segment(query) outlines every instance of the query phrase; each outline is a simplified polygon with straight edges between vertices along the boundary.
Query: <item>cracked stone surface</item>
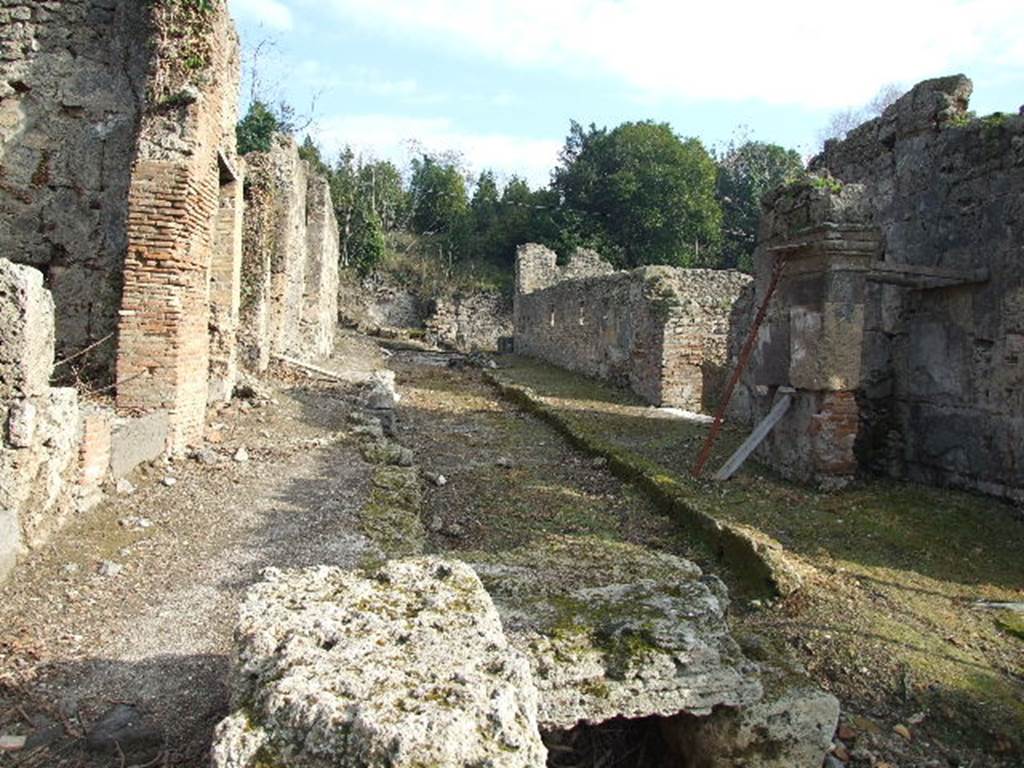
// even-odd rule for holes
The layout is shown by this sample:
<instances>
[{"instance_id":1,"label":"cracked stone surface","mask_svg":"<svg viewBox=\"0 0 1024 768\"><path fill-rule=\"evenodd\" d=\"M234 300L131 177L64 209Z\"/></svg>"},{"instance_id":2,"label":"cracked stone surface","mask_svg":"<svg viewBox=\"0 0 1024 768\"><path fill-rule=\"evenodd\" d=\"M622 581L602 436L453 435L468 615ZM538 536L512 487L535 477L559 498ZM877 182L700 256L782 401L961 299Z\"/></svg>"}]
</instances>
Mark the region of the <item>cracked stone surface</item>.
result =
<instances>
[{"instance_id":1,"label":"cracked stone surface","mask_svg":"<svg viewBox=\"0 0 1024 768\"><path fill-rule=\"evenodd\" d=\"M704 577L697 565L678 557L628 544L589 537L550 536L540 544L472 560L501 614L510 641L529 656L540 695L540 720L543 728L570 728L579 722L599 723L617 717L635 718L684 712L704 716L718 706L740 707L760 700L762 692L757 665L746 660L729 633L725 618L726 600L724 586L715 577Z\"/></svg>"},{"instance_id":2,"label":"cracked stone surface","mask_svg":"<svg viewBox=\"0 0 1024 768\"><path fill-rule=\"evenodd\" d=\"M285 764L291 767L468 765L507 768L544 765L546 755L537 724L537 696L526 657L507 642L496 610L473 570L462 563L431 558L392 561L371 575L324 566L290 573L269 569L264 580L250 591L236 631L237 661L233 672L236 712L218 728L213 751L213 768L240 768Z\"/></svg>"}]
</instances>

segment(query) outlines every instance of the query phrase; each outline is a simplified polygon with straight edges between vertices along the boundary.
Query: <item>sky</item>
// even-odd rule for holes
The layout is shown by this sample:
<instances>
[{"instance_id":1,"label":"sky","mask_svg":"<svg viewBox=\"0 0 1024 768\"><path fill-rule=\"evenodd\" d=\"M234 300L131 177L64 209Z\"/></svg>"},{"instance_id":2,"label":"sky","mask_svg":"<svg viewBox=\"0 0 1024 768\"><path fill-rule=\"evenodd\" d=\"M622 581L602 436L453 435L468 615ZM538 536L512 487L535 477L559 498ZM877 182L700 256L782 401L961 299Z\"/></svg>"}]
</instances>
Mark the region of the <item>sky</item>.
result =
<instances>
[{"instance_id":1,"label":"sky","mask_svg":"<svg viewBox=\"0 0 1024 768\"><path fill-rule=\"evenodd\" d=\"M846 0L778 0L767 2L652 0L228 0L242 37L247 75L242 97L243 111L254 93L269 101L287 100L302 115L312 117L308 130L330 159L346 144L365 156L393 160L402 168L418 146L432 152L458 151L474 173L491 167L504 179L517 174L539 187L547 183L572 120L610 127L635 119L668 122L680 136L700 138L709 148L721 148L736 137L779 143L808 156L816 149L821 131L835 111L863 105L886 84L908 88L922 79L963 72L975 82L971 108L981 114L1017 111L1024 102L1024 0Z\"/></svg>"}]
</instances>

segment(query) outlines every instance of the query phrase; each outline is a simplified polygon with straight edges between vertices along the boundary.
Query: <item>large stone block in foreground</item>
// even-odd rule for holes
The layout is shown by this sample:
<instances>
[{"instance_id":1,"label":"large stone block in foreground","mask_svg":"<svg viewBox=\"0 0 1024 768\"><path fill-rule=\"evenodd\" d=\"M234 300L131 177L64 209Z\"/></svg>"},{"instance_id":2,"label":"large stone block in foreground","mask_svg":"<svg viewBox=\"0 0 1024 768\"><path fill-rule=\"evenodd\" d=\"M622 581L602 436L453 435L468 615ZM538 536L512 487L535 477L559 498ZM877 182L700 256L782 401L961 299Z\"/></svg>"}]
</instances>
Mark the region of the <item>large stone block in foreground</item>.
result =
<instances>
[{"instance_id":1,"label":"large stone block in foreground","mask_svg":"<svg viewBox=\"0 0 1024 768\"><path fill-rule=\"evenodd\" d=\"M529 656L540 695L539 718L544 729L568 729L581 722L596 724L620 717L672 716L681 712L704 717L718 707L744 707L762 699L758 666L747 660L730 634L726 618L727 590L715 577L705 577L695 564L672 555L629 544L590 537L551 536L523 548L474 557L474 565L495 600L511 642Z\"/></svg>"},{"instance_id":2,"label":"large stone block in foreground","mask_svg":"<svg viewBox=\"0 0 1024 768\"><path fill-rule=\"evenodd\" d=\"M238 655L233 676L236 712L218 727L213 750L213 768L356 766L488 766L506 768L544 765L546 756L537 725L537 692L531 680L528 660L506 642L497 612L472 569L461 563L424 558L390 562L372 576L326 567L288 573L272 570L247 596L236 633Z\"/></svg>"}]
</instances>

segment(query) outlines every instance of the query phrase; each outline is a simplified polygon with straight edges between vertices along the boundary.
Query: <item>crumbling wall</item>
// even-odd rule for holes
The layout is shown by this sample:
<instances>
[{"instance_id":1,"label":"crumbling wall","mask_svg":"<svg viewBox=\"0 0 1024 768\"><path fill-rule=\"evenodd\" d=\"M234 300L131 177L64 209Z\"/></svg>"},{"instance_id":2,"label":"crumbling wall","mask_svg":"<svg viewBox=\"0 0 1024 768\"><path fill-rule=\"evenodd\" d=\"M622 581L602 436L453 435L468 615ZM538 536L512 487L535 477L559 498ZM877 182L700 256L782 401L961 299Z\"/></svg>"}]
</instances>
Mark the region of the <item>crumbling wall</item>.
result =
<instances>
[{"instance_id":1,"label":"crumbling wall","mask_svg":"<svg viewBox=\"0 0 1024 768\"><path fill-rule=\"evenodd\" d=\"M210 344L209 361L209 402L230 401L238 375L238 340L241 304L242 251L245 162L240 158L235 158L235 168L221 167L214 248L210 270L209 289L210 314L209 319Z\"/></svg>"},{"instance_id":2,"label":"crumbling wall","mask_svg":"<svg viewBox=\"0 0 1024 768\"><path fill-rule=\"evenodd\" d=\"M293 137L275 134L270 151L245 155L250 172L246 186L243 245L242 354L247 365L264 371L273 353L312 358L329 354L333 348L337 323L339 282L339 230L326 178L316 174L300 156Z\"/></svg>"},{"instance_id":3,"label":"crumbling wall","mask_svg":"<svg viewBox=\"0 0 1024 768\"><path fill-rule=\"evenodd\" d=\"M126 207L133 152L145 96L141 89L149 64L150 48L140 43L151 36L148 4L125 0L66 0L46 3L23 0L7 0L0 5L0 254L41 269L56 304L56 343L59 357L66 357L105 337L112 337L87 357L93 373L104 379L112 370L122 282L121 275L127 242Z\"/></svg>"},{"instance_id":4,"label":"crumbling wall","mask_svg":"<svg viewBox=\"0 0 1024 768\"><path fill-rule=\"evenodd\" d=\"M619 273L587 251L578 252L565 267L557 266L554 253L536 244L522 247L518 253L514 312L516 352L626 386L651 403L700 410L710 408L719 391L726 368L730 324L733 308L750 278L736 271L690 270L654 266Z\"/></svg>"},{"instance_id":5,"label":"crumbling wall","mask_svg":"<svg viewBox=\"0 0 1024 768\"><path fill-rule=\"evenodd\" d=\"M426 339L430 342L467 352L478 351L498 352L503 339L512 338L514 331L512 312L512 303L509 297L499 291L471 291L437 299L432 313L425 323Z\"/></svg>"},{"instance_id":6,"label":"crumbling wall","mask_svg":"<svg viewBox=\"0 0 1024 768\"><path fill-rule=\"evenodd\" d=\"M53 298L43 286L43 274L33 268L0 259L0 425L4 431L0 443L0 579L7 575L19 554L41 544L77 510L94 504L109 461L109 415L97 409L82 410L75 389L49 387L54 361L55 320Z\"/></svg>"},{"instance_id":7,"label":"crumbling wall","mask_svg":"<svg viewBox=\"0 0 1024 768\"><path fill-rule=\"evenodd\" d=\"M149 39L155 52L147 78L146 110L142 117L129 190L127 243L117 365L117 401L119 408L169 412L169 449L179 451L201 437L208 394L209 348L209 279L216 249L222 182L239 183L235 158L235 130L240 73L239 42L225 3L217 1L208 5L158 2L151 6L154 35Z\"/></svg>"},{"instance_id":8,"label":"crumbling wall","mask_svg":"<svg viewBox=\"0 0 1024 768\"><path fill-rule=\"evenodd\" d=\"M339 312L341 319L351 325L366 328L402 328L415 329L422 328L431 314L429 303L421 300L415 291L401 284L391 276L380 271L361 277L353 269L342 272L339 289Z\"/></svg>"},{"instance_id":9,"label":"crumbling wall","mask_svg":"<svg viewBox=\"0 0 1024 768\"><path fill-rule=\"evenodd\" d=\"M310 175L308 183L307 202L307 256L303 314L302 318L304 345L308 355L321 356L329 355L334 346L338 320L338 304L340 237L328 180L322 176Z\"/></svg>"},{"instance_id":10,"label":"crumbling wall","mask_svg":"<svg viewBox=\"0 0 1024 768\"><path fill-rule=\"evenodd\" d=\"M251 370L265 371L269 365L271 352L270 322L271 256L276 248L276 186L272 181L270 156L266 153L251 153L246 156L247 175L244 187L244 203L240 313L238 340L240 362Z\"/></svg>"},{"instance_id":11,"label":"crumbling wall","mask_svg":"<svg viewBox=\"0 0 1024 768\"><path fill-rule=\"evenodd\" d=\"M878 118L859 127L843 142L831 143L812 166L846 183L863 184L885 242L882 259L889 270L903 266L911 268L902 286L892 279L869 282L863 358L861 459L876 469L929 482L971 487L999 495L1024 498L1024 465L1019 452L1024 440L1024 271L1020 257L1024 248L1024 116L1001 114L973 120L966 111L973 85L965 76L954 76L921 83ZM950 273L943 279L928 276L932 268Z\"/></svg>"},{"instance_id":12,"label":"crumbling wall","mask_svg":"<svg viewBox=\"0 0 1024 768\"><path fill-rule=\"evenodd\" d=\"M779 348L804 346L802 369L840 381L831 398L843 391L838 443L848 444L851 420L855 431L853 465L933 483L963 486L1014 498L1024 498L1024 465L1019 456L1024 438L1024 271L1020 265L1024 240L1024 117L1005 114L976 119L966 112L972 84L963 75L922 82L878 117L853 130L843 142L830 142L811 170L827 175L818 194L834 200L859 198L857 219L872 226L879 243L859 280L843 278L860 296L851 295L850 314L834 317L833 328L810 328L819 318L799 311L803 297L783 290L778 299L778 314L789 312L788 322L769 323L759 343ZM758 271L759 287L768 280L772 260L763 257L782 219L788 219L790 246L799 247L809 240L800 229L814 205L794 206L791 197L777 194L768 198ZM791 352L769 353L767 347L754 369L754 386L782 383L781 370L793 359ZM767 455L777 457L811 445L807 435L787 435L785 424ZM769 393L753 391L763 413ZM813 433L826 442L832 439L823 425ZM818 218L835 230L837 221Z\"/></svg>"}]
</instances>

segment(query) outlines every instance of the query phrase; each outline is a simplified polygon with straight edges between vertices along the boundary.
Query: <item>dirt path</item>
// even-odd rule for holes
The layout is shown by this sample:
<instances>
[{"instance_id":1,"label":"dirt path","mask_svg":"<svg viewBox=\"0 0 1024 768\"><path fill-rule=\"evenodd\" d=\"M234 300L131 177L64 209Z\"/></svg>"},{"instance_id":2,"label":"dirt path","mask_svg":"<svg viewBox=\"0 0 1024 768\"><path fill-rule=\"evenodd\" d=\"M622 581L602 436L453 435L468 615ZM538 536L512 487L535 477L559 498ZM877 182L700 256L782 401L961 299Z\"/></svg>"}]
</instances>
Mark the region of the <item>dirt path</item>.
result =
<instances>
[{"instance_id":1,"label":"dirt path","mask_svg":"<svg viewBox=\"0 0 1024 768\"><path fill-rule=\"evenodd\" d=\"M206 443L203 461L191 459L139 469L130 479L137 489L130 495L115 495L54 538L50 545L28 557L0 593L0 733L33 733L50 747L19 752L17 765L87 765L83 740L69 737L57 725L63 720L73 735L80 735L120 701L136 707L146 723L165 732L158 764L203 765L212 727L227 712L226 676L234 617L241 595L266 566L295 567L317 564L355 565L367 547L354 515L365 499L368 471L352 447L338 437L351 407L344 388L297 379L277 379L267 384L267 399L239 402L211 416L215 442ZM94 765L118 765L120 757L91 757ZM146 528L121 523L131 518L145 518ZM240 447L248 453L247 462L234 459ZM0 755L0 764L13 764L11 755ZM116 572L101 576L102 563Z\"/></svg>"}]
</instances>

